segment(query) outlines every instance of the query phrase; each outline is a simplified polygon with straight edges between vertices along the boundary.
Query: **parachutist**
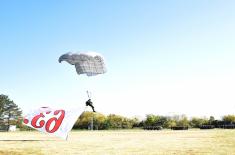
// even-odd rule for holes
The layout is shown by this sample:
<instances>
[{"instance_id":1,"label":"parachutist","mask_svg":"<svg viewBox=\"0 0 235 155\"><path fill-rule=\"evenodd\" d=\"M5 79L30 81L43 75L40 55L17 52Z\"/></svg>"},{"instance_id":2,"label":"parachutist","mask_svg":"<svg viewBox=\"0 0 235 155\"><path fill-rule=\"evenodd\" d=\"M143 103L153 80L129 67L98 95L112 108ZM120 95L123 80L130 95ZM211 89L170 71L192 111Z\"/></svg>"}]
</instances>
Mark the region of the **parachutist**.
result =
<instances>
[{"instance_id":1,"label":"parachutist","mask_svg":"<svg viewBox=\"0 0 235 155\"><path fill-rule=\"evenodd\" d=\"M90 106L92 108L93 112L97 112L95 110L92 102L91 99L88 99L86 102L86 106Z\"/></svg>"}]
</instances>

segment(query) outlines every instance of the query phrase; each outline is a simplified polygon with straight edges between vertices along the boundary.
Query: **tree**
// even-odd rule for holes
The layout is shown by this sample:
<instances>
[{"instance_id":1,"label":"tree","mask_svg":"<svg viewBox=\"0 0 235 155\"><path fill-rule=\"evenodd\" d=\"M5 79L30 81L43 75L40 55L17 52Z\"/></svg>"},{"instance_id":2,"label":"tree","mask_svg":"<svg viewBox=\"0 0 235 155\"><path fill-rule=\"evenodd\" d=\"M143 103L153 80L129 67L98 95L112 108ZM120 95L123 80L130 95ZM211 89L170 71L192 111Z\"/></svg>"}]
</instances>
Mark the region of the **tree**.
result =
<instances>
[{"instance_id":1,"label":"tree","mask_svg":"<svg viewBox=\"0 0 235 155\"><path fill-rule=\"evenodd\" d=\"M129 119L127 118L123 118L122 121L122 128L125 129L131 129L132 128L134 123Z\"/></svg>"},{"instance_id":2,"label":"tree","mask_svg":"<svg viewBox=\"0 0 235 155\"><path fill-rule=\"evenodd\" d=\"M9 101L8 96L1 94L0 97L0 117L2 114L4 105Z\"/></svg>"},{"instance_id":3,"label":"tree","mask_svg":"<svg viewBox=\"0 0 235 155\"><path fill-rule=\"evenodd\" d=\"M104 125L105 119L106 121L106 116L100 113L96 112L97 113L94 113L93 117L93 121L95 129L101 129L101 130L105 129Z\"/></svg>"},{"instance_id":4,"label":"tree","mask_svg":"<svg viewBox=\"0 0 235 155\"><path fill-rule=\"evenodd\" d=\"M104 123L106 119L106 118L103 114L99 113L95 112L97 113L91 112L86 111L82 113L79 118L76 122L74 126L74 128L85 129L89 129L87 128L91 127L93 121L93 127L95 127L95 129L104 129Z\"/></svg>"},{"instance_id":5,"label":"tree","mask_svg":"<svg viewBox=\"0 0 235 155\"><path fill-rule=\"evenodd\" d=\"M105 128L103 129L129 129L133 128L133 125L138 122L135 122L138 120L134 119L130 119L119 115L111 114L109 115L108 115L104 123Z\"/></svg>"},{"instance_id":6,"label":"tree","mask_svg":"<svg viewBox=\"0 0 235 155\"><path fill-rule=\"evenodd\" d=\"M143 127L143 121L141 121L136 117L135 117L131 119L132 125L133 123L132 128L137 127Z\"/></svg>"},{"instance_id":7,"label":"tree","mask_svg":"<svg viewBox=\"0 0 235 155\"><path fill-rule=\"evenodd\" d=\"M122 125L123 117L118 115L112 114L111 114L107 116L107 122L106 122L109 126L108 125L108 130L109 128L112 129L121 129L122 127Z\"/></svg>"},{"instance_id":8,"label":"tree","mask_svg":"<svg viewBox=\"0 0 235 155\"><path fill-rule=\"evenodd\" d=\"M235 123L235 115L227 115L223 116L222 120L223 120L225 124L230 124Z\"/></svg>"},{"instance_id":9,"label":"tree","mask_svg":"<svg viewBox=\"0 0 235 155\"><path fill-rule=\"evenodd\" d=\"M201 118L193 117L190 122L191 123L189 123L191 127L196 128L198 128L203 125L208 124L208 120L206 119Z\"/></svg>"},{"instance_id":10,"label":"tree","mask_svg":"<svg viewBox=\"0 0 235 155\"><path fill-rule=\"evenodd\" d=\"M179 118L179 119L176 124L178 125L176 126L185 126L183 127L188 126L189 126L189 122L186 116L185 115L181 115Z\"/></svg>"},{"instance_id":11,"label":"tree","mask_svg":"<svg viewBox=\"0 0 235 155\"><path fill-rule=\"evenodd\" d=\"M91 121L92 116L93 118L93 113L92 112L88 112L88 110L86 113L86 111L82 113L79 117L74 126L74 128L85 129L87 129Z\"/></svg>"},{"instance_id":12,"label":"tree","mask_svg":"<svg viewBox=\"0 0 235 155\"><path fill-rule=\"evenodd\" d=\"M0 130L5 129L4 124L4 120L3 116L4 106L8 100L8 97L5 95L1 94L0 97Z\"/></svg>"},{"instance_id":13,"label":"tree","mask_svg":"<svg viewBox=\"0 0 235 155\"><path fill-rule=\"evenodd\" d=\"M167 120L163 125L164 128L170 128L176 126L176 121L171 118L167 119Z\"/></svg>"},{"instance_id":14,"label":"tree","mask_svg":"<svg viewBox=\"0 0 235 155\"><path fill-rule=\"evenodd\" d=\"M158 126L165 126L168 120L168 117L164 116L158 116L158 118L155 124Z\"/></svg>"},{"instance_id":15,"label":"tree","mask_svg":"<svg viewBox=\"0 0 235 155\"><path fill-rule=\"evenodd\" d=\"M149 114L147 115L146 116L146 120L144 122L144 126L162 126L164 128L172 128L170 127L175 126L178 124L176 123L180 121L180 116L176 115L178 116L171 117L167 116L163 116L157 115Z\"/></svg>"},{"instance_id":16,"label":"tree","mask_svg":"<svg viewBox=\"0 0 235 155\"><path fill-rule=\"evenodd\" d=\"M5 127L4 126L9 130L10 125L18 125L20 124L19 120L21 117L22 112L18 106L11 100L7 97L9 96L4 95L0 95L0 126L1 126Z\"/></svg>"},{"instance_id":17,"label":"tree","mask_svg":"<svg viewBox=\"0 0 235 155\"><path fill-rule=\"evenodd\" d=\"M148 114L147 116L146 114L146 119L144 123L146 127L147 126L153 126L157 125L158 120L159 122L160 116L157 116L152 114Z\"/></svg>"}]
</instances>

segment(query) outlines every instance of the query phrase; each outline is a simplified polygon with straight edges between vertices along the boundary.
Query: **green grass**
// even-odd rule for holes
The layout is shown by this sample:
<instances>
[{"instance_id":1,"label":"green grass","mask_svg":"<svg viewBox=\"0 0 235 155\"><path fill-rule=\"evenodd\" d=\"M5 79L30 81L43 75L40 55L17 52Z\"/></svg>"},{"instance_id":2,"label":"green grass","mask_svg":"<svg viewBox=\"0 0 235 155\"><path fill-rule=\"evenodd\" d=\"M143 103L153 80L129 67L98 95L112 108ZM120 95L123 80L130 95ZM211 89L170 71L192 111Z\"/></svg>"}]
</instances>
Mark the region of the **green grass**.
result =
<instances>
[{"instance_id":1,"label":"green grass","mask_svg":"<svg viewBox=\"0 0 235 155\"><path fill-rule=\"evenodd\" d=\"M36 131L30 132L0 132L0 154L7 155L36 154L34 155L49 154L47 155L59 154L63 155L66 154L89 155L162 155L226 155L231 155L235 154L235 130L213 129L215 130L199 130L177 131L166 130L158 131L130 130L98 131L72 131L69 136L68 141L66 141Z\"/></svg>"}]
</instances>

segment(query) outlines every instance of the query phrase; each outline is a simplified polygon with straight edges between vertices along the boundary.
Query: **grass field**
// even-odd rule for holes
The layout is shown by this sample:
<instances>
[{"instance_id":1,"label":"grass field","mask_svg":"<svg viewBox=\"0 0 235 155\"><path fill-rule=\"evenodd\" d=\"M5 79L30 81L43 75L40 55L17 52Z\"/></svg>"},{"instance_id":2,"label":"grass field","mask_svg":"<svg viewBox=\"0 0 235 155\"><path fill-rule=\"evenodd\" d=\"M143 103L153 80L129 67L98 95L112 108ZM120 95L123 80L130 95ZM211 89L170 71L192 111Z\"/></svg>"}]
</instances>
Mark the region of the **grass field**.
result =
<instances>
[{"instance_id":1,"label":"grass field","mask_svg":"<svg viewBox=\"0 0 235 155\"><path fill-rule=\"evenodd\" d=\"M235 155L235 130L222 130L216 129L214 130L199 130L177 131L166 130L158 131L129 130L111 131L72 131L69 136L68 141L66 141L41 133L35 131L31 132L0 132L0 155L14 155L29 154L38 155L45 154L52 155L56 154L67 155L71 154L82 155L159 155L200 155Z\"/></svg>"}]
</instances>

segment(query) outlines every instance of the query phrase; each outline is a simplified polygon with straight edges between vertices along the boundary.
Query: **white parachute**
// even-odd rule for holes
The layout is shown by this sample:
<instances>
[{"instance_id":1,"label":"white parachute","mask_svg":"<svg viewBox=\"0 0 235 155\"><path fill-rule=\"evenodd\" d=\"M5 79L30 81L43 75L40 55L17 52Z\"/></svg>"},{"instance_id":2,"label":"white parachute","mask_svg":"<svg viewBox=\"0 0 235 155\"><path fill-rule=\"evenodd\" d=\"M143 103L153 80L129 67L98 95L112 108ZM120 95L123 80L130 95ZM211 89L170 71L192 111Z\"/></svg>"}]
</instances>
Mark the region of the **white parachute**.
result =
<instances>
[{"instance_id":1,"label":"white parachute","mask_svg":"<svg viewBox=\"0 0 235 155\"><path fill-rule=\"evenodd\" d=\"M59 57L59 62L65 61L72 65L75 65L76 70L78 75L82 74L86 74L88 76L92 76L100 74L104 74L106 71L106 69L103 56L98 53L94 52L78 53L73 53L69 52L69 53L64 54Z\"/></svg>"}]
</instances>

